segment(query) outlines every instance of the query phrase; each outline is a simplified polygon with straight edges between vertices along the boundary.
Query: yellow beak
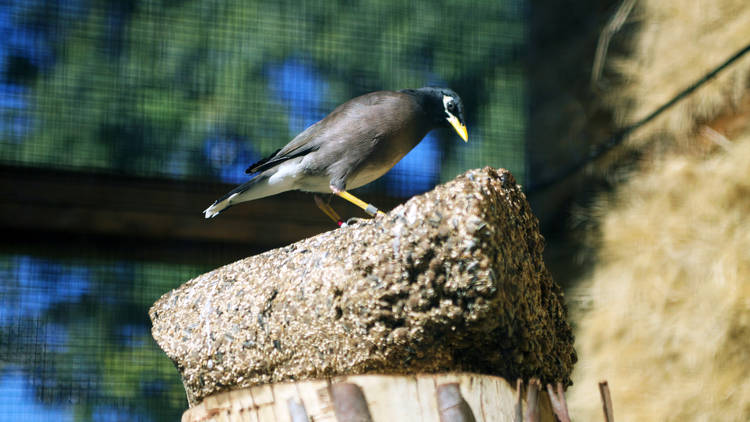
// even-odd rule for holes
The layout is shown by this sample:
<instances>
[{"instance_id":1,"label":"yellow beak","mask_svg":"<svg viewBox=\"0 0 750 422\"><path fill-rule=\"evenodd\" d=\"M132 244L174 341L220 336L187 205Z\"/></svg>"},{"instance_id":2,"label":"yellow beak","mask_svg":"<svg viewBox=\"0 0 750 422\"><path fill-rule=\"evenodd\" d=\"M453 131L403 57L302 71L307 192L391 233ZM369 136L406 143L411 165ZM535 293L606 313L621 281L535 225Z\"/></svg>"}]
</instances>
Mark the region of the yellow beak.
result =
<instances>
[{"instance_id":1,"label":"yellow beak","mask_svg":"<svg viewBox=\"0 0 750 422\"><path fill-rule=\"evenodd\" d=\"M468 142L468 133L466 128L454 115L450 115L447 119L448 121L459 135L465 142Z\"/></svg>"}]
</instances>

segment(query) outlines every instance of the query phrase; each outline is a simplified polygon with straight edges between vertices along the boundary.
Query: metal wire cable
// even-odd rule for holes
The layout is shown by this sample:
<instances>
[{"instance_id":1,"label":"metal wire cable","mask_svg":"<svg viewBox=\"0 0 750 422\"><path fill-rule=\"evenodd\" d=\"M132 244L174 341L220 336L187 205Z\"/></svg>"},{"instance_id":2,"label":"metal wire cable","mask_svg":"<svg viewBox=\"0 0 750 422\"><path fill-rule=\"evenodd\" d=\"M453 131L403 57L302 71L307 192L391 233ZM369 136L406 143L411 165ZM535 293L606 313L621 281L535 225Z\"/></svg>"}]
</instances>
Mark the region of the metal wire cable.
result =
<instances>
[{"instance_id":1,"label":"metal wire cable","mask_svg":"<svg viewBox=\"0 0 750 422\"><path fill-rule=\"evenodd\" d=\"M537 193L555 185L565 180L574 175L591 163L604 155L620 144L633 132L651 121L683 99L710 80L750 51L750 44L748 44L731 56L721 64L697 80L646 116L634 123L618 131L605 141L595 145L590 150L588 156L569 166L558 174L541 182L530 184L527 190L527 194Z\"/></svg>"}]
</instances>

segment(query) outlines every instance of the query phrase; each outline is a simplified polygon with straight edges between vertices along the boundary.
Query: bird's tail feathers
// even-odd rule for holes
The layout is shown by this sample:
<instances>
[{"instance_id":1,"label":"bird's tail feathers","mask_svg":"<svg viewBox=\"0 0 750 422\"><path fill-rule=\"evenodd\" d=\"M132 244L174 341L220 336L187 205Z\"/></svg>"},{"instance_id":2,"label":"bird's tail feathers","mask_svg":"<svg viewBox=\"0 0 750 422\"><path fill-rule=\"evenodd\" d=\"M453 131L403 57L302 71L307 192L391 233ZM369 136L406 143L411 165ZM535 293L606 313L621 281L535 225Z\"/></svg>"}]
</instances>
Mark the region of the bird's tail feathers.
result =
<instances>
[{"instance_id":1,"label":"bird's tail feathers","mask_svg":"<svg viewBox=\"0 0 750 422\"><path fill-rule=\"evenodd\" d=\"M288 189L271 185L268 182L268 177L264 175L259 175L232 190L216 201L203 212L206 218L213 218L228 208L235 204L276 194Z\"/></svg>"},{"instance_id":2,"label":"bird's tail feathers","mask_svg":"<svg viewBox=\"0 0 750 422\"><path fill-rule=\"evenodd\" d=\"M218 200L213 203L213 204L203 211L204 215L206 219L215 217L223 211L230 207L231 207L230 198L228 198L220 201Z\"/></svg>"},{"instance_id":3,"label":"bird's tail feathers","mask_svg":"<svg viewBox=\"0 0 750 422\"><path fill-rule=\"evenodd\" d=\"M248 191L252 186L256 185L260 177L256 177L238 186L214 202L213 204L203 211L205 218L212 218L216 216L233 205L242 201L235 201L236 198L243 193Z\"/></svg>"}]
</instances>

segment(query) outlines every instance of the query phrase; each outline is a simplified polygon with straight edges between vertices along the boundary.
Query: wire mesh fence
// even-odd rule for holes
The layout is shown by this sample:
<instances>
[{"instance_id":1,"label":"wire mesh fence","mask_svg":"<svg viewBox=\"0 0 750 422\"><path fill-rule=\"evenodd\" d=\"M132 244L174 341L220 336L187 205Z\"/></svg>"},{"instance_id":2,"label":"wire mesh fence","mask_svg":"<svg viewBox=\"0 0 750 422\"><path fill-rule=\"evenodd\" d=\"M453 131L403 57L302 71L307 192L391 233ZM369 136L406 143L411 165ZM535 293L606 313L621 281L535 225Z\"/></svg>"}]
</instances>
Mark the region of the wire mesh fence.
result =
<instances>
[{"instance_id":1,"label":"wire mesh fence","mask_svg":"<svg viewBox=\"0 0 750 422\"><path fill-rule=\"evenodd\" d=\"M82 0L10 0L0 4L0 165L90 173L91 179L104 174L184 180L197 184L212 182L240 183L247 180L246 166L281 147L295 135L350 98L373 90L413 88L430 85L449 86L464 100L470 140L466 145L448 131L432 132L387 175L362 190L402 198L425 191L467 169L488 165L510 168L521 181L525 171L524 145L526 88L520 54L526 41L526 2L522 0L432 2L283 2L188 0L92 1ZM205 263L167 263L119 253L116 258L107 258L95 240L60 257L41 246L39 234L30 241L19 235L0 254L0 420L175 420L187 406L177 372L150 337L147 308L163 293L209 268Z\"/></svg>"},{"instance_id":2,"label":"wire mesh fence","mask_svg":"<svg viewBox=\"0 0 750 422\"><path fill-rule=\"evenodd\" d=\"M141 419L176 420L186 405L183 390L171 364L150 337L147 308L164 292L207 269L197 266L100 259L38 257L27 255L1 255L0 260L0 275L3 281L0 287L0 360L3 364L0 379L0 414L3 420L101 420L105 419L126 420Z\"/></svg>"},{"instance_id":3,"label":"wire mesh fence","mask_svg":"<svg viewBox=\"0 0 750 422\"><path fill-rule=\"evenodd\" d=\"M467 106L471 143L465 148L446 132L431 135L379 187L409 194L408 175L434 183L468 167L483 165L504 166L523 176L524 81L517 54L524 42L523 1L436 4L432 2L386 3L311 2L302 7L290 2L191 1L85 2L11 2L0 22L5 28L3 98L0 108L0 159L4 162L177 178L218 178L232 183L245 180L244 167L287 143L293 136L351 97L374 90L412 88L429 85L450 86L462 95Z\"/></svg>"}]
</instances>

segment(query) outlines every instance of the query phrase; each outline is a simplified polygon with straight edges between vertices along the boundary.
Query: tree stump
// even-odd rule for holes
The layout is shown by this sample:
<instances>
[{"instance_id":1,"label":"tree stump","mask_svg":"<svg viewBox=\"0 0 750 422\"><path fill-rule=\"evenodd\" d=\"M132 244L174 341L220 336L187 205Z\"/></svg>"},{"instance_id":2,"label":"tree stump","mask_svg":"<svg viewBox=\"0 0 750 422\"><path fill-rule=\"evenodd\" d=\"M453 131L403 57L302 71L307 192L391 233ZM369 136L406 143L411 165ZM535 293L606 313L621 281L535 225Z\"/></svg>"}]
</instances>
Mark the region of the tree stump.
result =
<instances>
[{"instance_id":1,"label":"tree stump","mask_svg":"<svg viewBox=\"0 0 750 422\"><path fill-rule=\"evenodd\" d=\"M443 422L475 421L480 422L503 421L512 422L517 420L518 393L505 379L492 376L464 373L424 375L405 376L364 375L341 377L324 380L266 385L220 393L209 397L183 414L182 422L237 421L286 422L326 421ZM540 422L555 421L546 393L542 393L539 400Z\"/></svg>"}]
</instances>

